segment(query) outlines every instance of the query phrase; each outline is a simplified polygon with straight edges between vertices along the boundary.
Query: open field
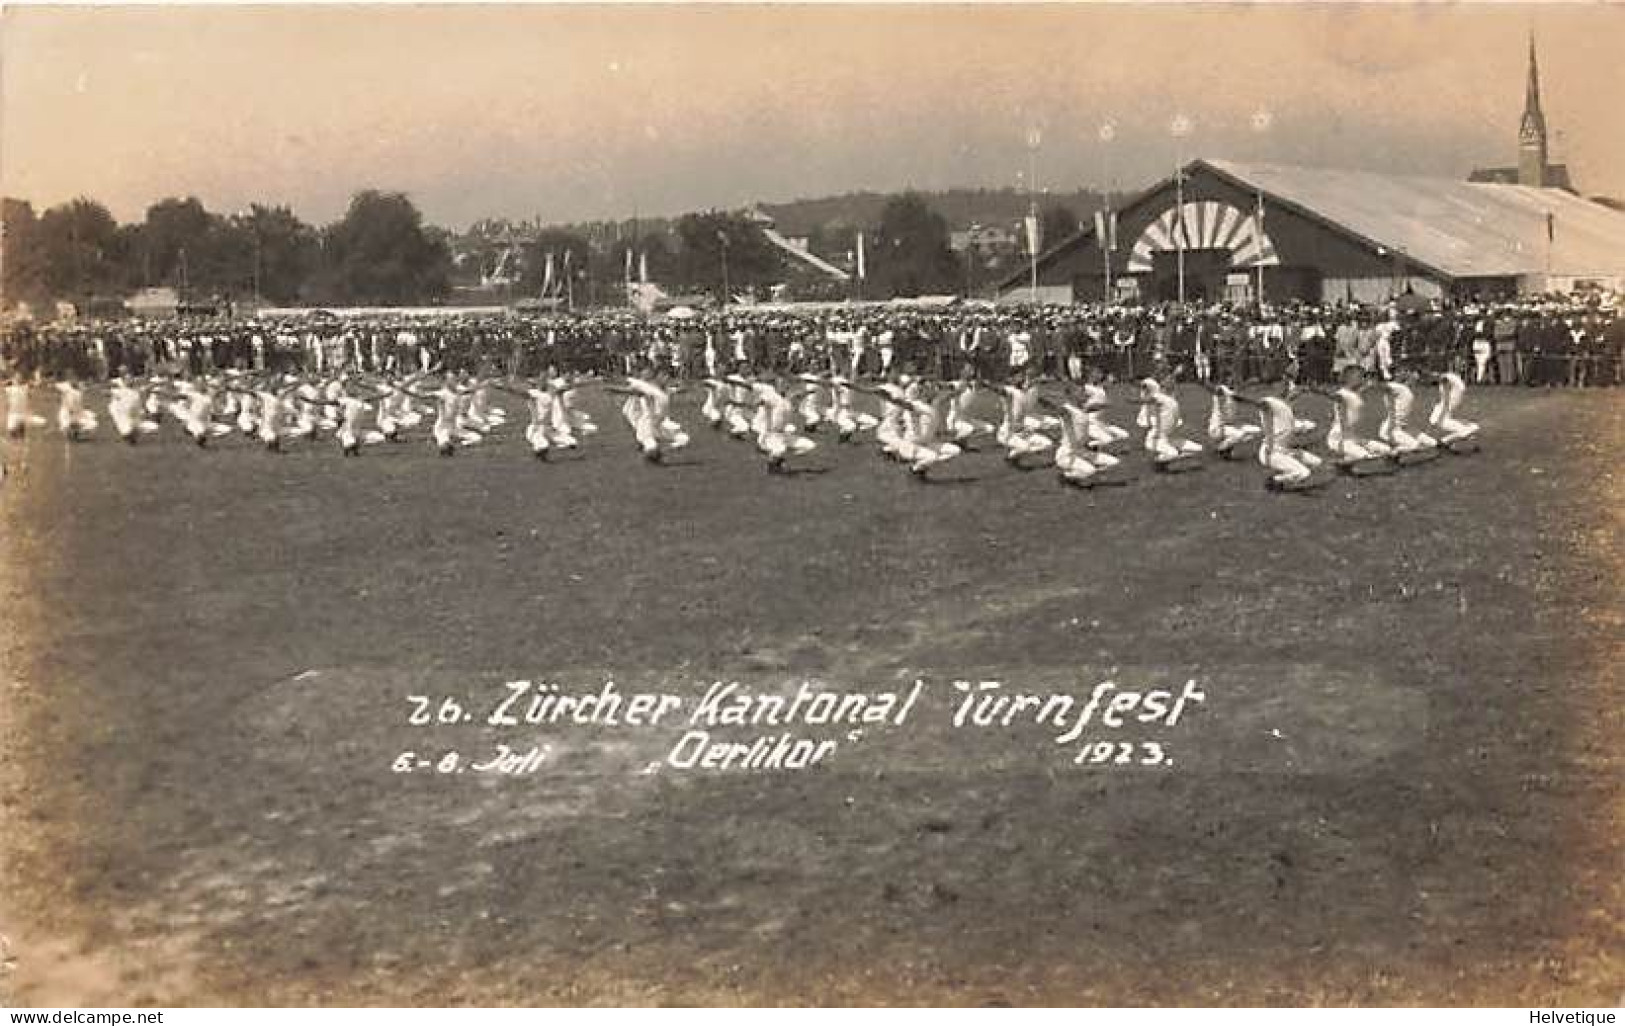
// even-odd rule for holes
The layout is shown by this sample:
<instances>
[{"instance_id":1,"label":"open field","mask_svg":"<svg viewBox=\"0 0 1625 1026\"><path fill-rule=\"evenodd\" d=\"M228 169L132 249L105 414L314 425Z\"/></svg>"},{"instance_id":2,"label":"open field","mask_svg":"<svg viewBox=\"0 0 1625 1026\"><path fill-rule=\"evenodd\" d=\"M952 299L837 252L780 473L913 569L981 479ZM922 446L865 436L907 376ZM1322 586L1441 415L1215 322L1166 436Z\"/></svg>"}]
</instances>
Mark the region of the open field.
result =
<instances>
[{"instance_id":1,"label":"open field","mask_svg":"<svg viewBox=\"0 0 1625 1026\"><path fill-rule=\"evenodd\" d=\"M1613 1004L1625 996L1625 745L1624 395L1520 390L1470 392L1464 413L1485 425L1484 451L1300 496L1267 494L1252 460L1082 494L975 452L925 486L865 448L824 446L796 476L767 476L750 449L695 426L696 443L669 467L642 464L606 401L587 400L604 430L579 453L539 465L513 436L439 460L425 443L371 449L345 461L328 444L273 456L234 438L200 453L172 430L132 450L105 436L70 448L46 433L5 449L13 472L0 494L0 927L0 995L25 1003L1359 1003ZM780 691L809 675L846 689L927 686L907 724L878 727L802 772L657 770L684 728L412 726L408 694L451 695L488 709L507 679L545 677L593 690L609 675L623 687L697 694L714 678ZM1082 765L1042 727L953 728L956 677L1086 695L1097 681L1173 690L1194 678L1207 697L1174 728L1122 735L1166 743L1168 766ZM551 745L543 768L526 776L391 772L402 751L486 753L498 743Z\"/></svg>"}]
</instances>

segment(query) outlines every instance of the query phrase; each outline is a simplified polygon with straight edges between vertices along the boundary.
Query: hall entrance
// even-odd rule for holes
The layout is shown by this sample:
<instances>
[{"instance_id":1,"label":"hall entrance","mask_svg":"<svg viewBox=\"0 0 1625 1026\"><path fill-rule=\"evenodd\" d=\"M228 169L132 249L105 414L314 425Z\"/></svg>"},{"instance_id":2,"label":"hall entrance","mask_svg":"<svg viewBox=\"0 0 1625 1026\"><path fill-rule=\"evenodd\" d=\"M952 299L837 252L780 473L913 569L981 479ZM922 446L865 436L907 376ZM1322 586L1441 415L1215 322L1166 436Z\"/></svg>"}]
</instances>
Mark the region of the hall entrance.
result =
<instances>
[{"instance_id":1,"label":"hall entrance","mask_svg":"<svg viewBox=\"0 0 1625 1026\"><path fill-rule=\"evenodd\" d=\"M1220 301L1226 297L1227 276L1232 273L1232 252L1225 248L1211 249L1188 249L1184 251L1185 300L1192 303ZM1177 250L1157 251L1152 254L1151 295L1155 301L1176 301L1179 297L1179 255Z\"/></svg>"}]
</instances>

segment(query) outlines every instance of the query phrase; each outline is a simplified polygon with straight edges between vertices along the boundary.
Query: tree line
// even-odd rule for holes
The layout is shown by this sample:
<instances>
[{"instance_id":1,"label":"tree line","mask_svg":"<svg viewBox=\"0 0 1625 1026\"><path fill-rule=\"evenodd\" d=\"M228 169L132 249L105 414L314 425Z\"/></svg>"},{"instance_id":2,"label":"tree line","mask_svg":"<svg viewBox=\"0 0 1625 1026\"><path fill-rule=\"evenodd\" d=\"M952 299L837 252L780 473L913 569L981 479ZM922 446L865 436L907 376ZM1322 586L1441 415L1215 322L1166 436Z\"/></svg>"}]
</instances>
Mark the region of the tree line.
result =
<instances>
[{"instance_id":1,"label":"tree line","mask_svg":"<svg viewBox=\"0 0 1625 1026\"><path fill-rule=\"evenodd\" d=\"M247 211L228 215L208 211L197 198L168 198L150 206L141 222L119 225L104 205L83 196L37 213L29 202L6 197L0 212L4 296L10 301L89 301L123 296L147 286L170 286L197 297L245 298L256 295L274 303L314 302L399 305L443 297L450 288L451 252L448 233L425 225L418 210L404 194L369 190L357 194L340 220L319 229L306 223L285 206L252 205Z\"/></svg>"},{"instance_id":2,"label":"tree line","mask_svg":"<svg viewBox=\"0 0 1625 1026\"><path fill-rule=\"evenodd\" d=\"M0 287L7 302L88 302L119 299L147 286L174 286L185 299L257 299L276 304L357 305L416 305L443 302L465 269L456 267L451 233L425 223L415 204L403 193L368 190L355 195L341 218L321 228L304 222L287 206L255 205L232 215L209 211L196 197L168 198L151 205L140 222L120 225L104 205L83 196L38 212L25 200L5 198L0 213ZM719 295L763 292L807 272L770 243L747 214L713 210L682 215L665 231L605 243L558 227L525 235L511 281L516 296L568 295L579 304L621 300L620 282L643 275L673 290ZM948 224L921 194L909 192L888 199L875 227L863 231L867 275L847 286L848 294L877 298L971 291L988 279L985 266L973 269L950 249ZM852 267L856 232L813 238L813 250L843 266ZM1046 210L1044 235L1052 242L1077 224L1069 210ZM829 282L798 281L802 295ZM489 254L465 253L460 257L486 263Z\"/></svg>"}]
</instances>

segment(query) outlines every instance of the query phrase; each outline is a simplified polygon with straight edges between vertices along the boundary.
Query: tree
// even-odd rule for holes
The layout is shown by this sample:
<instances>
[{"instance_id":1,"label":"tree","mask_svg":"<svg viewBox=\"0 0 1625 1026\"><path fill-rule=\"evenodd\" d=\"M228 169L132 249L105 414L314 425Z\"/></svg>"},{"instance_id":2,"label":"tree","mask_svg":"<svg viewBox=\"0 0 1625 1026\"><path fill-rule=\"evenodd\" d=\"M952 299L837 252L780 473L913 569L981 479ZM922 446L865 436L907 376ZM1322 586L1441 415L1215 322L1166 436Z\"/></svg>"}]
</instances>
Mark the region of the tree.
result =
<instances>
[{"instance_id":1,"label":"tree","mask_svg":"<svg viewBox=\"0 0 1625 1026\"><path fill-rule=\"evenodd\" d=\"M1053 204L1043 210L1040 221L1040 250L1046 250L1059 244L1078 232L1080 224L1078 216L1071 208L1062 204Z\"/></svg>"},{"instance_id":2,"label":"tree","mask_svg":"<svg viewBox=\"0 0 1625 1026\"><path fill-rule=\"evenodd\" d=\"M714 211L684 215L677 221L676 229L681 249L677 268L679 277L687 286L721 293L725 278L730 292L773 283L783 276L777 250L747 215Z\"/></svg>"},{"instance_id":3,"label":"tree","mask_svg":"<svg viewBox=\"0 0 1625 1026\"><path fill-rule=\"evenodd\" d=\"M277 303L290 303L301 297L320 263L321 255L320 236L314 228L300 220L287 206L270 207L254 204L247 213L233 218L230 223L232 262L236 270L234 292L254 294Z\"/></svg>"},{"instance_id":4,"label":"tree","mask_svg":"<svg viewBox=\"0 0 1625 1026\"><path fill-rule=\"evenodd\" d=\"M42 268L36 241L38 218L30 202L8 197L0 201L0 299L7 303L26 301L32 302L44 298Z\"/></svg>"},{"instance_id":5,"label":"tree","mask_svg":"<svg viewBox=\"0 0 1625 1026\"><path fill-rule=\"evenodd\" d=\"M888 201L884 208L869 259L868 275L882 293L889 296L914 296L955 291L962 275L958 262L949 247L949 234L945 220L928 206L919 193L909 192Z\"/></svg>"},{"instance_id":6,"label":"tree","mask_svg":"<svg viewBox=\"0 0 1625 1026\"><path fill-rule=\"evenodd\" d=\"M220 274L220 219L209 213L195 196L182 199L167 198L149 207L137 238L140 282L145 285L169 285L186 288L196 285L205 289L216 284Z\"/></svg>"},{"instance_id":7,"label":"tree","mask_svg":"<svg viewBox=\"0 0 1625 1026\"><path fill-rule=\"evenodd\" d=\"M120 235L118 225L105 207L90 199L82 197L48 209L39 219L33 233L35 251L40 263L39 273L42 291L51 297L83 299L122 290L123 276L120 264Z\"/></svg>"},{"instance_id":8,"label":"tree","mask_svg":"<svg viewBox=\"0 0 1625 1026\"><path fill-rule=\"evenodd\" d=\"M121 291L130 292L146 286L148 282L144 275L143 258L143 225L139 223L118 225L112 247L113 258L117 266L117 288Z\"/></svg>"},{"instance_id":9,"label":"tree","mask_svg":"<svg viewBox=\"0 0 1625 1026\"><path fill-rule=\"evenodd\" d=\"M425 230L419 210L403 193L366 190L354 196L343 219L327 227L322 238L323 270L315 292L334 303L404 305L441 299L450 288L450 250L444 241Z\"/></svg>"}]
</instances>

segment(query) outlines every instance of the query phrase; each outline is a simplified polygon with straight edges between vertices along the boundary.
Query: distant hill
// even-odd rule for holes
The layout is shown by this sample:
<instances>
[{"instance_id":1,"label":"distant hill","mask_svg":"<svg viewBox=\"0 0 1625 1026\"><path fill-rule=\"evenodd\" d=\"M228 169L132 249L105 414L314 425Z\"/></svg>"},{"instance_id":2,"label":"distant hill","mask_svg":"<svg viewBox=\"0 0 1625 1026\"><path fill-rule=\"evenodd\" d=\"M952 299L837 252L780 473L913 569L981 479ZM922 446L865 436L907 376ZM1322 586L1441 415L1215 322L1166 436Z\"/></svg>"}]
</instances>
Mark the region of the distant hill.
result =
<instances>
[{"instance_id":1,"label":"distant hill","mask_svg":"<svg viewBox=\"0 0 1625 1026\"><path fill-rule=\"evenodd\" d=\"M860 191L841 195L753 204L774 219L780 232L788 236L815 236L878 226L885 203L903 192ZM940 191L919 191L929 205L946 219L951 230L976 225L1012 224L1028 212L1028 195L1013 188L958 188ZM673 216L590 222L544 226L548 229L564 230L597 242L668 232L679 218ZM1043 193L1036 198L1040 211L1056 204L1067 206L1084 222L1101 206L1101 194L1090 189ZM493 221L474 226L469 235L497 235L509 222ZM538 230L535 225L513 226L523 235ZM1127 194L1119 194L1113 201L1120 204Z\"/></svg>"},{"instance_id":2,"label":"distant hill","mask_svg":"<svg viewBox=\"0 0 1625 1026\"><path fill-rule=\"evenodd\" d=\"M838 229L871 228L878 225L884 205L901 192L873 192L865 191L812 199L800 199L783 203L760 203L759 208L774 218L780 231L787 235L800 236ZM958 188L942 191L920 191L927 203L948 221L950 229L964 228L972 224L1002 224L1017 221L1028 212L1028 194L1012 189ZM1101 204L1101 194L1090 189L1066 192L1047 192L1036 197L1040 210L1055 205L1066 205L1085 221Z\"/></svg>"}]
</instances>

